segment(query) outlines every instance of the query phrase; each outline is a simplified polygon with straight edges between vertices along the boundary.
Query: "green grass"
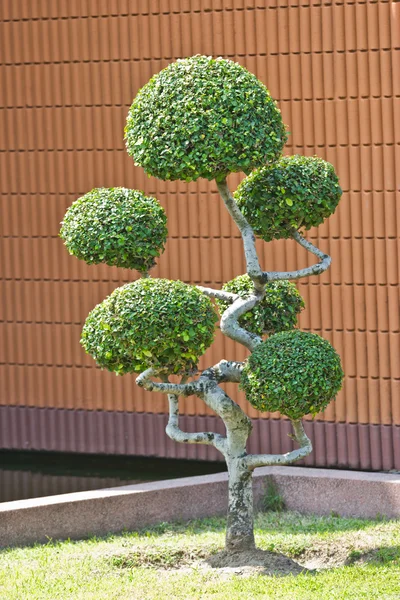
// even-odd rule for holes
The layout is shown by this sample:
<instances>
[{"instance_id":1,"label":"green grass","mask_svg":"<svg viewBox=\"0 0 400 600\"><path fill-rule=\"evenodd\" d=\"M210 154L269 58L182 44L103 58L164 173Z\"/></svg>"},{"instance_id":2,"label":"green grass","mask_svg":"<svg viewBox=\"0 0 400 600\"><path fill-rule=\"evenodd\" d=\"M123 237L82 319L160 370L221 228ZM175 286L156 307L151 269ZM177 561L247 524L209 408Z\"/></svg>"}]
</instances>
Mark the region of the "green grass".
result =
<instances>
[{"instance_id":1,"label":"green grass","mask_svg":"<svg viewBox=\"0 0 400 600\"><path fill-rule=\"evenodd\" d=\"M165 524L137 533L129 533L84 541L50 542L46 545L0 551L0 600L66 600L185 599L210 598L215 599L258 598L294 600L369 599L373 598L400 599L400 521L343 519L336 516L322 518L286 512L269 512L258 515L256 522L256 538L258 546L263 549L283 553L301 563L317 570L297 575L269 576L258 573L223 572L210 568L202 569L201 560L223 548L225 523L224 519L208 519L181 524Z\"/></svg>"}]
</instances>

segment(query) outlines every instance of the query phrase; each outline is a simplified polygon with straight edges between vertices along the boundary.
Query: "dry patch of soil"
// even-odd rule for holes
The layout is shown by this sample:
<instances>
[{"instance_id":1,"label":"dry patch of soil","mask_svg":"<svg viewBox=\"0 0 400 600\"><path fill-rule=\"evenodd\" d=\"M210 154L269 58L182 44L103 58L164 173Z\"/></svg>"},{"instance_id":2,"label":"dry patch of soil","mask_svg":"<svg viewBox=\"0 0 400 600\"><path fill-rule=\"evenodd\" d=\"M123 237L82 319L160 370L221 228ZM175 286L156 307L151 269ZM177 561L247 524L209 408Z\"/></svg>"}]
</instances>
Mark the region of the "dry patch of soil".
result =
<instances>
[{"instance_id":1,"label":"dry patch of soil","mask_svg":"<svg viewBox=\"0 0 400 600\"><path fill-rule=\"evenodd\" d=\"M338 539L333 542L321 541L315 541L313 545L303 551L296 559L302 565L308 569L314 569L318 570L336 568L358 563L379 562L388 562L400 560L400 547L396 546L388 547L374 543L358 543L356 547L351 542L347 542L341 539Z\"/></svg>"},{"instance_id":2,"label":"dry patch of soil","mask_svg":"<svg viewBox=\"0 0 400 600\"><path fill-rule=\"evenodd\" d=\"M111 557L113 565L118 567L125 568L150 567L157 568L161 570L178 569L196 565L203 560L209 557L212 553L217 551L217 548L208 546L197 548L193 547L187 548L168 548L167 550L163 548L141 548L133 549L127 553L122 555L115 555Z\"/></svg>"},{"instance_id":3,"label":"dry patch of soil","mask_svg":"<svg viewBox=\"0 0 400 600\"><path fill-rule=\"evenodd\" d=\"M251 550L239 553L228 553L224 550L218 552L216 547L205 547L201 548L169 549L167 553L161 549L137 549L121 556L115 555L111 557L113 565L122 568L148 567L155 568L165 572L188 571L195 569L228 575L233 574L246 576L254 574L274 575L279 576L296 575L309 570L292 559L279 553L258 549Z\"/></svg>"},{"instance_id":4,"label":"dry patch of soil","mask_svg":"<svg viewBox=\"0 0 400 600\"><path fill-rule=\"evenodd\" d=\"M217 545L208 545L200 547L193 546L177 548L172 546L132 547L126 553L109 556L114 566L122 568L133 568L144 567L155 568L166 575L178 572L189 572L194 569L211 573L222 577L231 575L246 576L257 574L280 576L295 575L302 573L314 574L321 570L336 568L358 563L375 562L385 563L400 560L400 546L386 546L384 539L357 532L355 535L326 539L312 540L309 545L290 557L275 551L257 549L233 554L220 549Z\"/></svg>"},{"instance_id":5,"label":"dry patch of soil","mask_svg":"<svg viewBox=\"0 0 400 600\"><path fill-rule=\"evenodd\" d=\"M280 576L295 575L311 571L285 555L256 548L255 549L233 554L225 551L220 552L208 558L205 562L211 568L220 570L226 573L231 573L241 575L259 574Z\"/></svg>"}]
</instances>

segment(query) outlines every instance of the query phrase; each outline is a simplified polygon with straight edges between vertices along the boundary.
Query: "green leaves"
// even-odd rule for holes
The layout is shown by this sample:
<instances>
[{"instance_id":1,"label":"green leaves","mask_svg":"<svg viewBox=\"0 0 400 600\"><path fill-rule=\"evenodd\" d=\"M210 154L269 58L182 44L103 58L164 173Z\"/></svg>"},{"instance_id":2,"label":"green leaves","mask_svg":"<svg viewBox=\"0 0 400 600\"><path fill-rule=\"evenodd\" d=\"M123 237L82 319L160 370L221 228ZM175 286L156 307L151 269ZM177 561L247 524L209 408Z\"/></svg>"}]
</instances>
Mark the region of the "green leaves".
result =
<instances>
[{"instance_id":1,"label":"green leaves","mask_svg":"<svg viewBox=\"0 0 400 600\"><path fill-rule=\"evenodd\" d=\"M182 282L148 278L139 280L116 289L111 295L93 309L87 318L82 333L81 342L87 353L91 354L101 367L120 374L140 372L152 366L158 371L181 374L190 372L197 364L199 358L212 343L217 315L210 300L197 289Z\"/></svg>"},{"instance_id":2,"label":"green leaves","mask_svg":"<svg viewBox=\"0 0 400 600\"><path fill-rule=\"evenodd\" d=\"M249 172L254 168L278 160L287 137L280 112L265 86L252 74L237 63L228 60L197 55L176 61L154 76L138 93L130 109L125 130L125 138L128 153L134 158L136 164L143 167L146 173L164 180L175 180L192 181L202 177L209 179L223 179L231 172Z\"/></svg>"},{"instance_id":3,"label":"green leaves","mask_svg":"<svg viewBox=\"0 0 400 600\"><path fill-rule=\"evenodd\" d=\"M291 230L303 227L307 230L320 224L334 212L342 194L333 166L329 163L317 157L305 157L300 155L284 156L273 165L264 166L254 171L242 181L234 194L236 201L257 235L266 241L291 237Z\"/></svg>"},{"instance_id":4,"label":"green leaves","mask_svg":"<svg viewBox=\"0 0 400 600\"><path fill-rule=\"evenodd\" d=\"M297 316L304 307L304 302L295 285L287 280L269 282L265 289L265 295L262 301L251 310L243 315L239 320L239 324L248 331L260 335L266 334L270 335L274 333L292 329L296 326L297 320ZM237 277L223 285L223 290L235 293L243 297L248 296L253 290L253 282L247 274ZM217 300L217 305L221 313L230 305L222 301Z\"/></svg>"},{"instance_id":5,"label":"green leaves","mask_svg":"<svg viewBox=\"0 0 400 600\"><path fill-rule=\"evenodd\" d=\"M156 199L146 196L140 191L123 188L97 188L75 201L65 215L60 233L70 253L90 264L106 263L111 266L136 269L140 272L147 272L155 263L155 259L163 252L167 236L166 217L164 210Z\"/></svg>"},{"instance_id":6,"label":"green leaves","mask_svg":"<svg viewBox=\"0 0 400 600\"><path fill-rule=\"evenodd\" d=\"M292 419L297 420L310 413L314 415L324 409L336 395L341 388L344 375L341 366L340 357L328 341L315 334L294 330L287 332L277 333L258 346L246 362L243 372L240 386L245 392L248 400L257 410L274 412L278 411Z\"/></svg>"}]
</instances>

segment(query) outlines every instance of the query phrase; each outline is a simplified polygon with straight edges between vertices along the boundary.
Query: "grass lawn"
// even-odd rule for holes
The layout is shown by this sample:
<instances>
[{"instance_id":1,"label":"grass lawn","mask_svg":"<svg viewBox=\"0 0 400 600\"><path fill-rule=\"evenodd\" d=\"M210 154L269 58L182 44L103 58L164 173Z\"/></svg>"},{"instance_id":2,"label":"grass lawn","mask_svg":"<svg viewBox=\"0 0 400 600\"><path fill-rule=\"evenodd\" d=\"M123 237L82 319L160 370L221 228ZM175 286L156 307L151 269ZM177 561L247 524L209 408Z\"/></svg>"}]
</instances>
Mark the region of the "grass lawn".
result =
<instances>
[{"instance_id":1,"label":"grass lawn","mask_svg":"<svg viewBox=\"0 0 400 600\"><path fill-rule=\"evenodd\" d=\"M215 569L205 564L204 559L223 549L225 520L216 518L182 524L165 524L137 533L130 533L83 541L51 542L46 545L0 551L0 600L81 600L207 598L217 599L256 598L306 600L379 598L388 599L400 599L400 521L343 519L335 516L323 518L287 512L258 514L256 521L256 541L260 548L288 556L307 569L296 576L290 573L277 575L266 574L262 567L239 566L222 569Z\"/></svg>"}]
</instances>

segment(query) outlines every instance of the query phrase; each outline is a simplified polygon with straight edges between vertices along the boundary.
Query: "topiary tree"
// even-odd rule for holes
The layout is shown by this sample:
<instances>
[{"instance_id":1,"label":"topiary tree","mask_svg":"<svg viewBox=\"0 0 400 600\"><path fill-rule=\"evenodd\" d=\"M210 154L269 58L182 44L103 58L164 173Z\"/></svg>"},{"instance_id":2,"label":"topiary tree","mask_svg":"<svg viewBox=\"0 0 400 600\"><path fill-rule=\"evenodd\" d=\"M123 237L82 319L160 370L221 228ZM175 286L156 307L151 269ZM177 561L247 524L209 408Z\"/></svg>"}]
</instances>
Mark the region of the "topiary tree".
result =
<instances>
[{"instance_id":1,"label":"topiary tree","mask_svg":"<svg viewBox=\"0 0 400 600\"><path fill-rule=\"evenodd\" d=\"M242 235L247 272L217 290L168 280L149 278L149 270L163 249L166 237L165 212L154 198L147 198L140 192L121 188L93 190L75 202L67 212L60 232L70 252L90 264L98 262L137 269L143 277L118 289L90 312L83 329L82 344L100 366L118 374L140 373L135 382L144 389L168 394L169 418L166 432L173 441L212 445L221 452L227 462L229 477L229 497L226 549L229 553L254 549L252 483L252 471L262 465L287 465L310 454L312 447L300 421L304 415L321 412L340 389L343 376L339 357L326 339L295 329L297 316L305 304L292 281L321 273L330 267L331 258L305 239L299 231L319 224L334 211L342 193L332 166L317 157L280 157L287 137L280 112L265 86L246 69L227 59L196 56L175 62L153 77L138 93L130 109L125 130L127 151L147 174L166 180L194 181L199 178L214 179L227 210ZM248 455L245 447L253 425L247 415L219 386L224 382L239 383L250 403L261 411L279 411L291 420L298 449L283 455ZM290 238L319 259L313 266L290 272L263 271L255 247L255 234L266 240ZM194 394L203 400L224 421L226 436L211 432L186 433L179 428L178 398ZM221 312L220 331L248 349L251 357L244 363L224 360L198 374L198 359L212 343L217 317L211 298L216 300ZM247 175L232 197L227 184L226 175L242 170ZM181 375L180 383L171 383L170 375Z\"/></svg>"}]
</instances>

